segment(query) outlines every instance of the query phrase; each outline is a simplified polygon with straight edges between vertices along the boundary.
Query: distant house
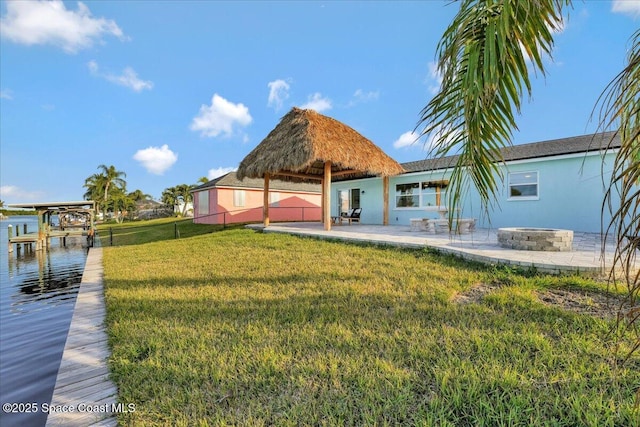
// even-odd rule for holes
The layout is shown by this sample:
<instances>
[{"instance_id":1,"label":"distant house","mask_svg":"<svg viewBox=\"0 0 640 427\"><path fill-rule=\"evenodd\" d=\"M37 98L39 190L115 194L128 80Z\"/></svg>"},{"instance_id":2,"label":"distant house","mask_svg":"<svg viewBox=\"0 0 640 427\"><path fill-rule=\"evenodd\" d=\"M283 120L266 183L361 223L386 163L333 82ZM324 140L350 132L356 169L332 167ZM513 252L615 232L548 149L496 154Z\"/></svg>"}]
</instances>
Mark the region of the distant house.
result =
<instances>
[{"instance_id":1,"label":"distant house","mask_svg":"<svg viewBox=\"0 0 640 427\"><path fill-rule=\"evenodd\" d=\"M615 152L620 146L618 139L609 147L611 134L599 135L587 135L513 146L501 150L506 164L500 166L504 179L502 186L498 191L497 204L490 210L488 219L482 214L479 197L472 188L466 196L460 216L470 218L477 218L477 227L529 227L560 228L588 232L600 232L602 220L607 224L608 218L601 218L606 183L610 178ZM440 210L446 209L448 197L448 186L452 168L457 160L456 155L442 158L421 160L402 164L406 172L390 178L388 199L389 213L389 224L410 225L410 218L437 218ZM361 222L371 224L383 224L383 178L372 177L334 182L332 186L332 215L339 215L341 211L357 207L362 208Z\"/></svg>"},{"instance_id":2,"label":"distant house","mask_svg":"<svg viewBox=\"0 0 640 427\"><path fill-rule=\"evenodd\" d=\"M192 190L194 209L194 222L205 224L223 224L253 222L259 222L263 220L264 183L263 179L256 179L246 178L242 181L237 178L235 172L231 172L197 187ZM275 221L319 221L321 217L321 188L319 184L296 183L277 180L272 180L269 189L269 206L271 218Z\"/></svg>"},{"instance_id":3,"label":"distant house","mask_svg":"<svg viewBox=\"0 0 640 427\"><path fill-rule=\"evenodd\" d=\"M167 217L171 216L173 213L172 209L164 204L154 200L150 199L144 199L136 202L136 217L140 219L147 219Z\"/></svg>"}]
</instances>

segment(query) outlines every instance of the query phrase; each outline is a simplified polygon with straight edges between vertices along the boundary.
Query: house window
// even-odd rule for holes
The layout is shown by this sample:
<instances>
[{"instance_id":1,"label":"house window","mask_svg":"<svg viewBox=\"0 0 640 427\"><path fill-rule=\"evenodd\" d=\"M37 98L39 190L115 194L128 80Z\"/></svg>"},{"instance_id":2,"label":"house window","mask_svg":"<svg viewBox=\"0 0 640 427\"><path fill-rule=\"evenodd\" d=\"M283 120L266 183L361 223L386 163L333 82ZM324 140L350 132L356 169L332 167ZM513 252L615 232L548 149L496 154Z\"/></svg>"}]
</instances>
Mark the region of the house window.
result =
<instances>
[{"instance_id":1,"label":"house window","mask_svg":"<svg viewBox=\"0 0 640 427\"><path fill-rule=\"evenodd\" d=\"M421 198L420 205L421 207L440 206L446 204L445 200L446 190L446 185L439 182L421 182L421 192L420 194Z\"/></svg>"},{"instance_id":2,"label":"house window","mask_svg":"<svg viewBox=\"0 0 640 427\"><path fill-rule=\"evenodd\" d=\"M207 190L205 191L201 191L197 193L197 200L198 206L197 210L198 216L204 216L209 214L209 191Z\"/></svg>"},{"instance_id":3,"label":"house window","mask_svg":"<svg viewBox=\"0 0 640 427\"><path fill-rule=\"evenodd\" d=\"M509 173L509 199L518 199L525 200L538 199L539 195L538 190L538 172L535 171L531 172L527 172Z\"/></svg>"},{"instance_id":4,"label":"house window","mask_svg":"<svg viewBox=\"0 0 640 427\"><path fill-rule=\"evenodd\" d=\"M409 207L420 207L420 183L410 183L408 184L400 184L396 185L396 207L400 208Z\"/></svg>"},{"instance_id":5,"label":"house window","mask_svg":"<svg viewBox=\"0 0 640 427\"><path fill-rule=\"evenodd\" d=\"M341 190L338 191L338 196L340 213L347 212L351 209L360 208L360 188L353 188L355 189Z\"/></svg>"},{"instance_id":6,"label":"house window","mask_svg":"<svg viewBox=\"0 0 640 427\"><path fill-rule=\"evenodd\" d=\"M234 207L244 207L245 205L245 190L234 190Z\"/></svg>"},{"instance_id":7,"label":"house window","mask_svg":"<svg viewBox=\"0 0 640 427\"><path fill-rule=\"evenodd\" d=\"M280 197L280 193L276 192L270 192L269 195L269 202L270 206L275 207L279 207Z\"/></svg>"},{"instance_id":8,"label":"house window","mask_svg":"<svg viewBox=\"0 0 640 427\"><path fill-rule=\"evenodd\" d=\"M354 188L356 189L351 189L350 206L351 210L352 209L360 208L360 189L358 188Z\"/></svg>"}]
</instances>

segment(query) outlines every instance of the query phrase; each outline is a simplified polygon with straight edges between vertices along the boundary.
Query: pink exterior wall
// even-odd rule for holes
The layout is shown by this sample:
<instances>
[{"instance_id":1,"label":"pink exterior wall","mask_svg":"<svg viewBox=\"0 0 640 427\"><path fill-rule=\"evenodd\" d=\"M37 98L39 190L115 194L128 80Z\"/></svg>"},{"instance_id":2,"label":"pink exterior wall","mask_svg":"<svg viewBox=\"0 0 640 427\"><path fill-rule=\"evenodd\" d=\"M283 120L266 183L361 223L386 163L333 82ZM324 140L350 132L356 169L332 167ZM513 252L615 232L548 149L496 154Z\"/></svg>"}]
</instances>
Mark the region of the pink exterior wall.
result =
<instances>
[{"instance_id":1,"label":"pink exterior wall","mask_svg":"<svg viewBox=\"0 0 640 427\"><path fill-rule=\"evenodd\" d=\"M263 191L256 189L228 188L221 187L208 190L209 194L209 215L202 216L198 211L198 192L194 192L194 223L213 224L255 222L261 222L263 218ZM316 193L299 193L280 191L271 191L279 194L280 200L270 204L269 216L271 222L298 221L321 221L321 195ZM234 206L234 190L243 190L245 194L245 200L244 207Z\"/></svg>"}]
</instances>

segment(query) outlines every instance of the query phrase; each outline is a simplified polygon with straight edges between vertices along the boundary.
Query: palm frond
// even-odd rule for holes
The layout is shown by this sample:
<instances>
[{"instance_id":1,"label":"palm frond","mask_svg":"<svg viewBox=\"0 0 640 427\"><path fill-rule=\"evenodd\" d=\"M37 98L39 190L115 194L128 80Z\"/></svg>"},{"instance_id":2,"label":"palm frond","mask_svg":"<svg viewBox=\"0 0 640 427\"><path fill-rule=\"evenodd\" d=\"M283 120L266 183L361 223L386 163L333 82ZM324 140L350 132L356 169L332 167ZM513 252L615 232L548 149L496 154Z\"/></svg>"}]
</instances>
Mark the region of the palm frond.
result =
<instances>
[{"instance_id":1,"label":"palm frond","mask_svg":"<svg viewBox=\"0 0 640 427\"><path fill-rule=\"evenodd\" d=\"M437 48L438 68L443 78L439 92L422 111L418 125L422 135L433 135L436 141L432 152L437 156L445 156L459 150L460 155L452 173L451 182L450 212L455 212L472 184L480 195L483 208L487 213L495 200L499 182L504 178L499 165L503 161L500 149L511 144L513 130L517 128L515 116L520 110L524 92L532 94L528 66L544 74L543 56L550 55L553 45L553 31L561 24L563 7L570 5L571 0L464 0L457 15L445 32Z\"/></svg>"},{"instance_id":2,"label":"palm frond","mask_svg":"<svg viewBox=\"0 0 640 427\"><path fill-rule=\"evenodd\" d=\"M605 240L615 238L616 246L613 263L623 273L618 276L613 268L610 277L616 287L622 277L628 292L626 300L619 310L618 325L621 329L629 329L635 332L635 341L630 348L635 349L640 348L640 271L634 265L640 246L640 169L640 29L631 36L627 63L625 67L604 90L598 102L600 106L600 121L599 125L602 130L617 129L616 133L620 138L621 146L615 157L612 173L603 204L603 214L608 213L612 216L605 229Z\"/></svg>"}]
</instances>

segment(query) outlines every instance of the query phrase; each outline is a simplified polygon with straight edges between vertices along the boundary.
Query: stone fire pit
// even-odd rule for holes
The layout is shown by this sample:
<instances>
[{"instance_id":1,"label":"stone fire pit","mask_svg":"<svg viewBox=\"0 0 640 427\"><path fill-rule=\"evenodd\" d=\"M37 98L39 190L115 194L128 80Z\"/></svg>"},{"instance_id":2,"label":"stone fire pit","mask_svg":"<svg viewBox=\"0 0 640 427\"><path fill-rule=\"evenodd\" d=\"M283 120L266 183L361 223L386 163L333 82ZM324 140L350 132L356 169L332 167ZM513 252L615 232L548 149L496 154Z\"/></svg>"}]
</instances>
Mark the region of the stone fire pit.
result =
<instances>
[{"instance_id":1,"label":"stone fire pit","mask_svg":"<svg viewBox=\"0 0 640 427\"><path fill-rule=\"evenodd\" d=\"M573 231L569 230L537 228L526 228L515 227L511 228L499 228L497 234L499 246L506 248L522 250L567 252L572 250Z\"/></svg>"}]
</instances>

